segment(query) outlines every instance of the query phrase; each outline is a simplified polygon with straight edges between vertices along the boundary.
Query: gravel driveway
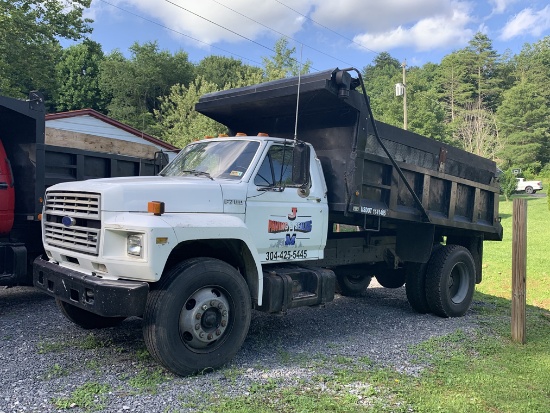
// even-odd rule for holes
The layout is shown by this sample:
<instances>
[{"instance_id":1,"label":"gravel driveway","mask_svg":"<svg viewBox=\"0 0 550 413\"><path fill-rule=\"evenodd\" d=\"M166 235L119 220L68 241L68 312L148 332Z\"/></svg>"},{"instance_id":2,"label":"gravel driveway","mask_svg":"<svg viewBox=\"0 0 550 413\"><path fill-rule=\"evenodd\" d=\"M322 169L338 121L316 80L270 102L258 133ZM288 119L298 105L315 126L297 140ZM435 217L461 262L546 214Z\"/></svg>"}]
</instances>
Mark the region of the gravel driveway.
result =
<instances>
[{"instance_id":1,"label":"gravel driveway","mask_svg":"<svg viewBox=\"0 0 550 413\"><path fill-rule=\"evenodd\" d=\"M221 370L187 378L177 377L159 368L147 353L141 334L141 319L129 318L120 327L91 331L82 330L64 319L51 298L30 287L20 287L0 290L0 413L25 412L52 412L70 408L70 412L89 411L73 401L85 399L85 391L79 397L78 389L99 389L92 410L111 412L163 412L200 410L201 403L211 403L213 393L223 396L246 395L253 385L275 380L278 386L288 386L306 382L323 369L330 369L330 362L344 356L354 359L368 359L377 364L413 374L422 368L414 363L408 347L430 338L450 333L458 329L469 330L478 327L475 306L463 318L447 319L414 313L407 303L404 288L390 290L374 285L363 296L356 298L338 296L323 308L297 308L283 316L253 312L250 330L243 346L232 363ZM313 359L324 360L324 363L310 363Z\"/></svg>"}]
</instances>

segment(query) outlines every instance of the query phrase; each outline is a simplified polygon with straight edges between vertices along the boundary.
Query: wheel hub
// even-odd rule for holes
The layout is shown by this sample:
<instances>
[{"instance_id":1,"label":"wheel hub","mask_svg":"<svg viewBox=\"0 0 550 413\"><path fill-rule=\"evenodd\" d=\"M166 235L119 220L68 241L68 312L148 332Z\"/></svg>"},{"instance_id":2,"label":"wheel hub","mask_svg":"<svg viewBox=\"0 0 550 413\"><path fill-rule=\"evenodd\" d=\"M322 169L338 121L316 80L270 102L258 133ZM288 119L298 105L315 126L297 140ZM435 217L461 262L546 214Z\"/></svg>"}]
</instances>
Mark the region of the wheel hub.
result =
<instances>
[{"instance_id":1,"label":"wheel hub","mask_svg":"<svg viewBox=\"0 0 550 413\"><path fill-rule=\"evenodd\" d=\"M179 325L180 335L183 340L189 347L198 349L206 347L221 338L228 327L229 315L229 304L227 300L220 290L212 287L207 287L197 291L189 297L181 311Z\"/></svg>"},{"instance_id":2,"label":"wheel hub","mask_svg":"<svg viewBox=\"0 0 550 413\"><path fill-rule=\"evenodd\" d=\"M449 279L449 289L451 300L456 304L460 304L465 298L467 294L468 290L468 280L467 267L462 263L457 263L452 270Z\"/></svg>"}]
</instances>

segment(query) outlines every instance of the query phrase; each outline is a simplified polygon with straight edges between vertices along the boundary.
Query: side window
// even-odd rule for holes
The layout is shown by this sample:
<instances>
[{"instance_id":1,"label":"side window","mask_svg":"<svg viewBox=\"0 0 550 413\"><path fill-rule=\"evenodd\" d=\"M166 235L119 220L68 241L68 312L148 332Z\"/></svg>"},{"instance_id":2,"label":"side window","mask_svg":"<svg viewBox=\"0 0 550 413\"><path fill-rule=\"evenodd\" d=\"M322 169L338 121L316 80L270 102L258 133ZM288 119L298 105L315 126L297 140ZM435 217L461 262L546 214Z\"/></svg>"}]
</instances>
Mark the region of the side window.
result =
<instances>
[{"instance_id":1,"label":"side window","mask_svg":"<svg viewBox=\"0 0 550 413\"><path fill-rule=\"evenodd\" d=\"M270 154L268 154L264 159L256 176L254 180L254 184L258 186L264 186L268 187L270 186L274 186L274 181Z\"/></svg>"},{"instance_id":2,"label":"side window","mask_svg":"<svg viewBox=\"0 0 550 413\"><path fill-rule=\"evenodd\" d=\"M258 186L274 186L279 185L280 180L282 186L293 186L292 177L292 148L288 146L285 147L281 145L274 145L270 147L269 151L262 164L254 180L254 184Z\"/></svg>"}]
</instances>

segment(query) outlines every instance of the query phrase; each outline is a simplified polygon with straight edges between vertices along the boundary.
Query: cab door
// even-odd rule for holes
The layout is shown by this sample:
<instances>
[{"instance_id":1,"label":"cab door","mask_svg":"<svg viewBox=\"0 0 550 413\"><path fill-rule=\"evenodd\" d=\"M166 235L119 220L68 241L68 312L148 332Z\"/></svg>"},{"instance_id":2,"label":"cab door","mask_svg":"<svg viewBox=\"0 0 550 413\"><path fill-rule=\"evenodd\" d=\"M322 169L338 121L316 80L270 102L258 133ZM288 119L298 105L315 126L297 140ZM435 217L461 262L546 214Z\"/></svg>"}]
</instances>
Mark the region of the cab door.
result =
<instances>
[{"instance_id":1,"label":"cab door","mask_svg":"<svg viewBox=\"0 0 550 413\"><path fill-rule=\"evenodd\" d=\"M273 143L265 149L265 156L249 182L245 222L253 234L259 257L262 263L297 261L322 258L326 238L328 211L324 187L316 174L312 175L310 187L302 188L292 181L293 154L292 146ZM315 160L310 160L310 166L316 166Z\"/></svg>"}]
</instances>

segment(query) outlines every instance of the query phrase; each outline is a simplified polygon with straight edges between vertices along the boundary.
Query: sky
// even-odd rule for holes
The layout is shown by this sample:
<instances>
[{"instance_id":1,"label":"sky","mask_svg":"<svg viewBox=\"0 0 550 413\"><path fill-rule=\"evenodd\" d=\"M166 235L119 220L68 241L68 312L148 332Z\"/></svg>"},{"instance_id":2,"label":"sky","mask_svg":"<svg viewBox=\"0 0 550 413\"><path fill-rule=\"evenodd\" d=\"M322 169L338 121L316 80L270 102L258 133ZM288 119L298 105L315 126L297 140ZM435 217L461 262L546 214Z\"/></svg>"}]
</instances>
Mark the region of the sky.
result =
<instances>
[{"instance_id":1,"label":"sky","mask_svg":"<svg viewBox=\"0 0 550 413\"><path fill-rule=\"evenodd\" d=\"M493 48L501 55L507 51L517 55L525 43L534 43L550 34L550 3L546 0L271 0L92 0L92 4L84 16L93 19L91 39L100 43L106 54L117 48L129 57L128 48L135 42L157 41L160 50L181 51L188 53L190 61L197 63L208 55L222 55L236 58L249 65L262 66L262 57L273 57L275 41L283 37L287 38L289 48L296 48L295 57L303 62L311 61L311 71L350 67L361 69L372 62L379 52L386 52L408 66L421 66L428 62L439 63L445 55L465 47L477 32L485 33L492 41Z\"/></svg>"}]
</instances>

